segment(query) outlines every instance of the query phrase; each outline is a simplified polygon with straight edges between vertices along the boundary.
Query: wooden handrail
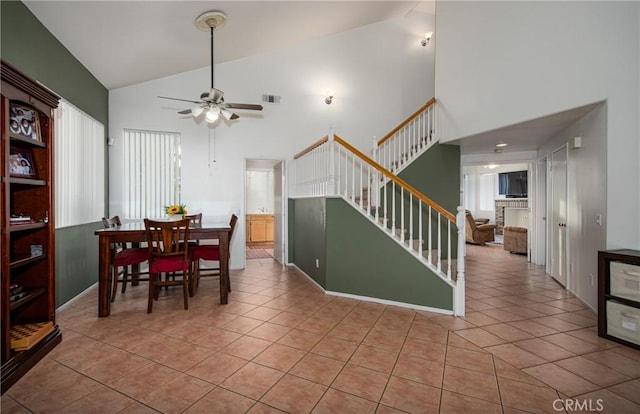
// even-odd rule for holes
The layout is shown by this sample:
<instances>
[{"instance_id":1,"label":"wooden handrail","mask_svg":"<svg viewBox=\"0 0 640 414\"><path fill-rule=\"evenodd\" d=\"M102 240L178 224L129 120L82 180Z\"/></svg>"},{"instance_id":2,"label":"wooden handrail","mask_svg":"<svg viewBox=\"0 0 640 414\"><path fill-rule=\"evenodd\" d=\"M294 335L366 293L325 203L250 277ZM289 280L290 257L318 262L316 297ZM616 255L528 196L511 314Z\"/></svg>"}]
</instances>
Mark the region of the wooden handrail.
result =
<instances>
[{"instance_id":1,"label":"wooden handrail","mask_svg":"<svg viewBox=\"0 0 640 414\"><path fill-rule=\"evenodd\" d=\"M413 114L395 128L385 136L378 141L377 146L379 147L388 140L397 132L413 120L421 113L427 109L431 106L435 104L436 100L435 97L431 99L424 105Z\"/></svg>"},{"instance_id":2,"label":"wooden handrail","mask_svg":"<svg viewBox=\"0 0 640 414\"><path fill-rule=\"evenodd\" d=\"M310 152L314 149L318 147L328 141L328 136L326 136L322 138L315 142L305 149L294 155L293 159L297 159Z\"/></svg>"},{"instance_id":3,"label":"wooden handrail","mask_svg":"<svg viewBox=\"0 0 640 414\"><path fill-rule=\"evenodd\" d=\"M451 222L456 223L456 216L447 211L447 210L434 201L425 196L406 182L384 168L367 156L338 136L334 134L334 140L359 157L386 177L407 190L415 197L431 207L451 221Z\"/></svg>"}]
</instances>

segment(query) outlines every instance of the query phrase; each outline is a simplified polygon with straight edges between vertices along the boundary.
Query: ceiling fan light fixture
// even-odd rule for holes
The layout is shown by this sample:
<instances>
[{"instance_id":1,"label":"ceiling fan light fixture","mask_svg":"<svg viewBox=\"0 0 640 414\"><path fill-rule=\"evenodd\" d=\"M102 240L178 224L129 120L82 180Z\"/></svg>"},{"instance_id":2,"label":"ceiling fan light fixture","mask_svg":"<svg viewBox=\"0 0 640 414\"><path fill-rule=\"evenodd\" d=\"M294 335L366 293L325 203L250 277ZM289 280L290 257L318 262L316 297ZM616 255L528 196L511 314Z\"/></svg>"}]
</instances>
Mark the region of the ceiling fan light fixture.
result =
<instances>
[{"instance_id":1,"label":"ceiling fan light fixture","mask_svg":"<svg viewBox=\"0 0 640 414\"><path fill-rule=\"evenodd\" d=\"M218 120L219 116L219 114L217 108L213 107L209 109L206 114L206 118L207 122L212 123L213 123Z\"/></svg>"},{"instance_id":2,"label":"ceiling fan light fixture","mask_svg":"<svg viewBox=\"0 0 640 414\"><path fill-rule=\"evenodd\" d=\"M199 117L204 111L204 110L201 106L197 105L198 106L194 106L191 110L191 112L195 118Z\"/></svg>"}]
</instances>

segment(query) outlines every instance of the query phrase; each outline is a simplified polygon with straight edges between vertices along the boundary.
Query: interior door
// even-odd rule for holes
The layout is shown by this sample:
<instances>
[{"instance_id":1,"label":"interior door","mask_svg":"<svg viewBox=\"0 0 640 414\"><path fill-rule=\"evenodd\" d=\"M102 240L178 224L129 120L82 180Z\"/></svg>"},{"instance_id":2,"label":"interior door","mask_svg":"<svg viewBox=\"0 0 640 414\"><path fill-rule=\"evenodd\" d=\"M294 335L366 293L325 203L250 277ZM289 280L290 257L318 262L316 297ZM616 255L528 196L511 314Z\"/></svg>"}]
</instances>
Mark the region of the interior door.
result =
<instances>
[{"instance_id":1,"label":"interior door","mask_svg":"<svg viewBox=\"0 0 640 414\"><path fill-rule=\"evenodd\" d=\"M279 263L284 264L285 262L285 226L284 211L285 213L284 203L286 199L283 194L284 184L284 167L283 162L279 162L273 166L274 188L274 257Z\"/></svg>"},{"instance_id":2,"label":"interior door","mask_svg":"<svg viewBox=\"0 0 640 414\"><path fill-rule=\"evenodd\" d=\"M552 188L551 193L552 201L551 205L552 219L550 230L551 242L550 241L551 250L550 255L552 276L565 287L567 282L567 173L567 147L564 146L552 153L551 166L551 182Z\"/></svg>"}]
</instances>

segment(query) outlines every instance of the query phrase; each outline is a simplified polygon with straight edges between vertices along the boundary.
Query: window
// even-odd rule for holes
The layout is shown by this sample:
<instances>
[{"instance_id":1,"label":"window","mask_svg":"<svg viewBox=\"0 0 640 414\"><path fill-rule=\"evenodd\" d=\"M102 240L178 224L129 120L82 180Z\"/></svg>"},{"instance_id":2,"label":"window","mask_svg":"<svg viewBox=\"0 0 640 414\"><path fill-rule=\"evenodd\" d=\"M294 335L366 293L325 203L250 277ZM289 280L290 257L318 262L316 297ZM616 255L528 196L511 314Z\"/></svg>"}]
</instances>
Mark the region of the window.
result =
<instances>
[{"instance_id":1,"label":"window","mask_svg":"<svg viewBox=\"0 0 640 414\"><path fill-rule=\"evenodd\" d=\"M180 190L181 150L180 145L181 137L179 133L124 129L123 134L124 156L123 214L125 218L134 219L139 219L147 217L162 217L165 213L163 207L172 204L177 204L181 202Z\"/></svg>"},{"instance_id":2,"label":"window","mask_svg":"<svg viewBox=\"0 0 640 414\"><path fill-rule=\"evenodd\" d=\"M480 179L479 184L480 191L479 198L480 210L491 211L489 210L494 210L495 206L496 190L496 178L498 176L494 173L480 175Z\"/></svg>"},{"instance_id":3,"label":"window","mask_svg":"<svg viewBox=\"0 0 640 414\"><path fill-rule=\"evenodd\" d=\"M55 163L54 168L55 180L55 188L56 228L66 227L99 221L104 214L105 204L105 134L103 125L63 99L54 113L55 125Z\"/></svg>"}]
</instances>

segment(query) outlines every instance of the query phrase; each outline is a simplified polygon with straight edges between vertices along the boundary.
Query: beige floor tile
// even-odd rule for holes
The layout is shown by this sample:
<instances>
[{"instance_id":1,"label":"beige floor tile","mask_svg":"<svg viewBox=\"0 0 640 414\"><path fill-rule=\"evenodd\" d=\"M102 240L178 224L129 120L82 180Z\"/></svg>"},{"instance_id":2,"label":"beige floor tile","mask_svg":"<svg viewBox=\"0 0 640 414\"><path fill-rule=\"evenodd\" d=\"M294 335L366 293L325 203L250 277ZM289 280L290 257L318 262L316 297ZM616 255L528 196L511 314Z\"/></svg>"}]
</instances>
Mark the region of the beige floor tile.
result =
<instances>
[{"instance_id":1,"label":"beige floor tile","mask_svg":"<svg viewBox=\"0 0 640 414\"><path fill-rule=\"evenodd\" d=\"M522 368L542 364L547 361L515 345L509 343L509 344L498 345L485 348L485 350L491 353L496 357L503 360L517 368Z\"/></svg>"},{"instance_id":2,"label":"beige floor tile","mask_svg":"<svg viewBox=\"0 0 640 414\"><path fill-rule=\"evenodd\" d=\"M479 352L451 346L447 348L446 364L461 368L465 368L493 375L495 372L492 354L485 352Z\"/></svg>"},{"instance_id":3,"label":"beige floor tile","mask_svg":"<svg viewBox=\"0 0 640 414\"><path fill-rule=\"evenodd\" d=\"M580 410L572 411L582 414L597 412L600 412L608 414L630 414L640 412L640 404L638 404L612 392L607 389L602 389L575 397L576 401L582 404L582 407L586 407L586 410Z\"/></svg>"},{"instance_id":4,"label":"beige floor tile","mask_svg":"<svg viewBox=\"0 0 640 414\"><path fill-rule=\"evenodd\" d=\"M481 328L471 328L473 329L468 329L456 331L456 334L478 346L482 348L486 347L505 343L505 341L497 336L492 334L485 330Z\"/></svg>"},{"instance_id":5,"label":"beige floor tile","mask_svg":"<svg viewBox=\"0 0 640 414\"><path fill-rule=\"evenodd\" d=\"M540 338L535 338L514 342L513 344L547 361L553 361L573 357L575 354L563 348L548 342Z\"/></svg>"},{"instance_id":6,"label":"beige floor tile","mask_svg":"<svg viewBox=\"0 0 640 414\"><path fill-rule=\"evenodd\" d=\"M445 390L443 390L441 399L440 414L451 414L472 413L474 412L486 414L502 414L502 409L501 405L465 395Z\"/></svg>"},{"instance_id":7,"label":"beige floor tile","mask_svg":"<svg viewBox=\"0 0 640 414\"><path fill-rule=\"evenodd\" d=\"M379 403L410 413L423 414L438 413L440 404L440 399L441 389L392 376Z\"/></svg>"},{"instance_id":8,"label":"beige floor tile","mask_svg":"<svg viewBox=\"0 0 640 414\"><path fill-rule=\"evenodd\" d=\"M604 388L605 387L624 382L629 380L630 378L620 373L609 368L596 363L583 357L579 356L577 357L571 358L555 362L555 364L582 377L583 378Z\"/></svg>"},{"instance_id":9,"label":"beige floor tile","mask_svg":"<svg viewBox=\"0 0 640 414\"><path fill-rule=\"evenodd\" d=\"M211 391L202 398L188 408L184 413L187 414L239 414L247 412L256 402L251 399L219 387Z\"/></svg>"},{"instance_id":10,"label":"beige floor tile","mask_svg":"<svg viewBox=\"0 0 640 414\"><path fill-rule=\"evenodd\" d=\"M345 365L344 362L336 360L312 353L307 353L289 372L289 373L327 386L331 384Z\"/></svg>"},{"instance_id":11,"label":"beige floor tile","mask_svg":"<svg viewBox=\"0 0 640 414\"><path fill-rule=\"evenodd\" d=\"M549 363L523 369L525 372L551 387L568 396L574 396L593 391L600 388L598 385L594 384L571 372L553 363Z\"/></svg>"},{"instance_id":12,"label":"beige floor tile","mask_svg":"<svg viewBox=\"0 0 640 414\"><path fill-rule=\"evenodd\" d=\"M390 374L395 364L399 354L396 352L392 352L362 344L361 343L352 355L348 362L385 373Z\"/></svg>"},{"instance_id":13,"label":"beige floor tile","mask_svg":"<svg viewBox=\"0 0 640 414\"><path fill-rule=\"evenodd\" d=\"M377 404L371 401L346 393L329 388L318 403L313 409L312 414L326 414L347 413L370 414L376 413Z\"/></svg>"},{"instance_id":14,"label":"beige floor tile","mask_svg":"<svg viewBox=\"0 0 640 414\"><path fill-rule=\"evenodd\" d=\"M512 326L505 323L496 324L487 326L483 326L483 329L495 335L508 342L518 341L520 340L529 339L534 336L522 330Z\"/></svg>"},{"instance_id":15,"label":"beige floor tile","mask_svg":"<svg viewBox=\"0 0 640 414\"><path fill-rule=\"evenodd\" d=\"M304 356L306 352L289 346L278 344L277 343L271 345L252 360L252 361L281 371L286 372L292 367Z\"/></svg>"},{"instance_id":16,"label":"beige floor tile","mask_svg":"<svg viewBox=\"0 0 640 414\"><path fill-rule=\"evenodd\" d=\"M505 378L498 378L501 400L505 409L508 407L530 413L555 413L559 412L554 408L554 401L559 400L559 394L551 388L538 386Z\"/></svg>"},{"instance_id":17,"label":"beige floor tile","mask_svg":"<svg viewBox=\"0 0 640 414\"><path fill-rule=\"evenodd\" d=\"M327 336L318 342L311 350L311 352L341 361L348 361L351 356L355 351L358 346L358 343L350 341L343 340L339 338L331 337Z\"/></svg>"},{"instance_id":18,"label":"beige floor tile","mask_svg":"<svg viewBox=\"0 0 640 414\"><path fill-rule=\"evenodd\" d=\"M330 387L378 403L384 391L390 376L381 372L362 367L352 364L346 364L346 365Z\"/></svg>"},{"instance_id":19,"label":"beige floor tile","mask_svg":"<svg viewBox=\"0 0 640 414\"><path fill-rule=\"evenodd\" d=\"M255 338L248 336L244 336L223 348L223 352L248 360L250 360L259 354L272 344L271 342L257 338Z\"/></svg>"},{"instance_id":20,"label":"beige floor tile","mask_svg":"<svg viewBox=\"0 0 640 414\"><path fill-rule=\"evenodd\" d=\"M602 351L599 351L582 355L584 357L592 361L621 373L632 378L640 378L640 365L636 361L625 356L617 352L613 352L615 348Z\"/></svg>"},{"instance_id":21,"label":"beige floor tile","mask_svg":"<svg viewBox=\"0 0 640 414\"><path fill-rule=\"evenodd\" d=\"M369 328L358 326L350 325L340 322L335 325L327 335L330 336L350 341L357 342L361 342L369 332Z\"/></svg>"},{"instance_id":22,"label":"beige floor tile","mask_svg":"<svg viewBox=\"0 0 640 414\"><path fill-rule=\"evenodd\" d=\"M265 340L273 342L279 339L291 330L291 328L284 326L268 322L266 322L249 332L248 331L248 335L254 337Z\"/></svg>"},{"instance_id":23,"label":"beige floor tile","mask_svg":"<svg viewBox=\"0 0 640 414\"><path fill-rule=\"evenodd\" d=\"M436 362L444 363L447 346L443 344L429 341L412 338L407 338L401 351L401 354L429 359Z\"/></svg>"},{"instance_id":24,"label":"beige floor tile","mask_svg":"<svg viewBox=\"0 0 640 414\"><path fill-rule=\"evenodd\" d=\"M327 390L327 387L292 375L286 375L276 384L262 397L261 401L273 407L289 413L309 413Z\"/></svg>"},{"instance_id":25,"label":"beige floor tile","mask_svg":"<svg viewBox=\"0 0 640 414\"><path fill-rule=\"evenodd\" d=\"M639 405L640 405L640 382L639 378L634 380L625 382L609 387L608 390Z\"/></svg>"},{"instance_id":26,"label":"beige floor tile","mask_svg":"<svg viewBox=\"0 0 640 414\"><path fill-rule=\"evenodd\" d=\"M503 413L554 412L552 402L561 396L544 382L552 383L567 395L586 391L575 398L603 396L608 406L603 412L637 412L640 352L597 336L595 315L545 274L542 267L527 264L526 258L505 253L500 246L467 246L467 315L465 319L399 307L328 296L293 269L274 264L273 260L249 260L246 269L232 271L232 289L227 306L218 304L218 279L204 277L197 295L190 299L189 312L182 309L180 290L168 290L152 314L145 314L146 289L130 288L115 300L110 318L96 318L97 299L95 287L57 314L65 340L2 396L2 412L24 409L37 413L47 404L60 412L93 412L92 404L102 404L107 412L140 413L184 411L190 413L277 413L303 411L340 412L336 407L353 407L354 412L374 412L378 414L470 411L468 407L490 413L502 402ZM557 361L550 368L548 358ZM171 312L172 324L165 322Z\"/></svg>"},{"instance_id":27,"label":"beige floor tile","mask_svg":"<svg viewBox=\"0 0 640 414\"><path fill-rule=\"evenodd\" d=\"M140 399L140 401L163 413L180 413L215 388L215 385L186 374L182 374L177 377L157 387L152 391ZM176 393L175 390L181 390Z\"/></svg>"},{"instance_id":28,"label":"beige floor tile","mask_svg":"<svg viewBox=\"0 0 640 414\"><path fill-rule=\"evenodd\" d=\"M222 352L220 352L206 359L187 371L186 373L192 376L203 380L213 384L219 384L247 363L247 360Z\"/></svg>"},{"instance_id":29,"label":"beige floor tile","mask_svg":"<svg viewBox=\"0 0 640 414\"><path fill-rule=\"evenodd\" d=\"M408 355L401 355L398 359L393 371L393 375L399 377L436 387L441 388L443 379L444 368L444 364L430 360Z\"/></svg>"},{"instance_id":30,"label":"beige floor tile","mask_svg":"<svg viewBox=\"0 0 640 414\"><path fill-rule=\"evenodd\" d=\"M249 362L220 384L221 387L252 399L259 400L284 374L283 372L261 365Z\"/></svg>"},{"instance_id":31,"label":"beige floor tile","mask_svg":"<svg viewBox=\"0 0 640 414\"><path fill-rule=\"evenodd\" d=\"M323 338L322 335L304 331L297 329L293 329L277 341L278 343L289 346L306 351L310 350L312 348Z\"/></svg>"},{"instance_id":32,"label":"beige floor tile","mask_svg":"<svg viewBox=\"0 0 640 414\"><path fill-rule=\"evenodd\" d=\"M487 374L480 372L462 368L446 365L444 373L443 388L450 391L491 402L499 403L500 399L498 389L496 376L492 374Z\"/></svg>"}]
</instances>

